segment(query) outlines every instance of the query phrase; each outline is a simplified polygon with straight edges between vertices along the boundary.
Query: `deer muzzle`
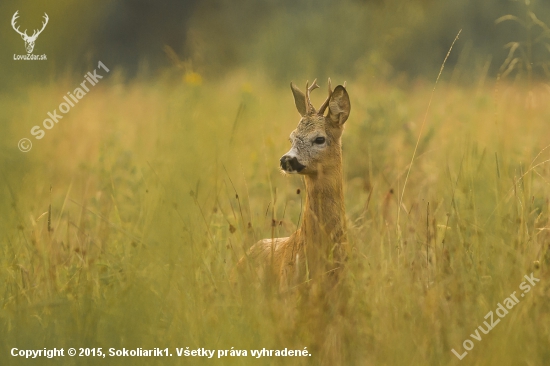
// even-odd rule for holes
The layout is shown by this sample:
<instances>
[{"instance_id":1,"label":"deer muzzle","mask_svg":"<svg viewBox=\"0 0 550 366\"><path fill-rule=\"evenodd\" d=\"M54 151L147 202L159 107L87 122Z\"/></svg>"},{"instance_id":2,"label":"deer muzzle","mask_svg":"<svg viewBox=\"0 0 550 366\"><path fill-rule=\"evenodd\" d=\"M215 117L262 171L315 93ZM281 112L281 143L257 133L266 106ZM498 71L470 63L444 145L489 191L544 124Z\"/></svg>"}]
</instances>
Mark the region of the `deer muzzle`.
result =
<instances>
[{"instance_id":1,"label":"deer muzzle","mask_svg":"<svg viewBox=\"0 0 550 366\"><path fill-rule=\"evenodd\" d=\"M301 164L295 156L284 155L280 160L280 165L282 170L287 173L298 173L302 171L305 167L305 166Z\"/></svg>"}]
</instances>

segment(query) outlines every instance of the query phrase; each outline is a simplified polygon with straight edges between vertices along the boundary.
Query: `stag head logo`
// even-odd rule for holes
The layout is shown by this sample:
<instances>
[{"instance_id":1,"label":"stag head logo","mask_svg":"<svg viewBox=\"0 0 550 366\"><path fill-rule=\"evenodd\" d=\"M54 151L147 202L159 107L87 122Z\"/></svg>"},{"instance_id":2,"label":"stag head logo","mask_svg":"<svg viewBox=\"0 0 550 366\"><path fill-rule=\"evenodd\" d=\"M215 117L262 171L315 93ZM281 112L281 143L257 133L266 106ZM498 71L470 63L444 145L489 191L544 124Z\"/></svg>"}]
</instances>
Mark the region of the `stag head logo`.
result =
<instances>
[{"instance_id":1,"label":"stag head logo","mask_svg":"<svg viewBox=\"0 0 550 366\"><path fill-rule=\"evenodd\" d=\"M28 54L32 53L35 45L35 42L37 38L47 25L49 19L46 13L44 15L44 21L40 30L35 29L32 35L30 36L27 35L27 29L23 32L19 31L19 26L16 26L16 20L19 16L18 15L18 11L16 11L12 18L11 24L14 30L19 34L20 34L25 43L25 47Z\"/></svg>"}]
</instances>

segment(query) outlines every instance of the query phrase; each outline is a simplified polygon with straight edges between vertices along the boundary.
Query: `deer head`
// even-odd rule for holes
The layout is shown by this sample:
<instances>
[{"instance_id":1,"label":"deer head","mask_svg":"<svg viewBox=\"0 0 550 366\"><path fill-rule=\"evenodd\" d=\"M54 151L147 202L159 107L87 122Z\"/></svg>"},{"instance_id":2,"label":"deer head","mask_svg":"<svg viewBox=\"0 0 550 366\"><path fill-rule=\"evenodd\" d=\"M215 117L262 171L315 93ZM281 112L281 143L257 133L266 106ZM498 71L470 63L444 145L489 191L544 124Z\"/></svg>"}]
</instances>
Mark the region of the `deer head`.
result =
<instances>
[{"instance_id":1,"label":"deer head","mask_svg":"<svg viewBox=\"0 0 550 366\"><path fill-rule=\"evenodd\" d=\"M27 29L23 32L19 31L19 26L16 27L16 20L19 16L18 15L18 10L13 16L11 23L14 30L19 34L20 34L25 43L25 47L28 54L32 53L34 48L35 42L39 34L43 31L47 24L49 19L45 12L44 19L45 20L42 24L42 29L38 30L34 30L33 34L29 37L26 33Z\"/></svg>"},{"instance_id":2,"label":"deer head","mask_svg":"<svg viewBox=\"0 0 550 366\"><path fill-rule=\"evenodd\" d=\"M314 176L322 171L326 173L337 167L341 164L341 137L344 125L350 113L350 101L345 86L339 85L332 91L330 78L328 84L328 97L317 112L310 101L310 92L319 87L315 80L312 85L306 84L306 93L301 92L292 82L291 87L294 97L296 106L301 117L297 127L290 135L291 149L279 160L282 172ZM328 108L328 114L324 115Z\"/></svg>"}]
</instances>

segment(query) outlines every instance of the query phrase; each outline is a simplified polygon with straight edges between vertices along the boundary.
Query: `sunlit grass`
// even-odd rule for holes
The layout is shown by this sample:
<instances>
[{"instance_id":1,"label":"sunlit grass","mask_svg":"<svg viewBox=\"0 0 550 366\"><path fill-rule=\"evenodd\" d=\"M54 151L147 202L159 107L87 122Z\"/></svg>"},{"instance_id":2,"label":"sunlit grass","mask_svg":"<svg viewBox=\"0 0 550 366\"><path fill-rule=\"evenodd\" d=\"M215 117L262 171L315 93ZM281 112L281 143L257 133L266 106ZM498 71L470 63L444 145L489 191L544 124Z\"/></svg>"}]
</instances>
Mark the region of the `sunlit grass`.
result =
<instances>
[{"instance_id":1,"label":"sunlit grass","mask_svg":"<svg viewBox=\"0 0 550 366\"><path fill-rule=\"evenodd\" d=\"M458 88L442 83L438 86L409 178L399 217L397 204L433 85L421 84L404 89L384 83L347 80L353 108L344 133L345 193L351 254L339 290L325 296L332 307L321 308L319 298L306 296L307 290L281 295L263 287L254 279L238 291L231 287L228 278L236 260L258 239L271 236L273 213L276 220L276 236L286 236L295 230L300 213L303 185L298 177L283 177L278 171L278 159L288 148L288 135L298 122L287 80L276 85L242 72L214 84L196 72L164 81L122 84L115 72L93 90L25 155L15 147L29 132L77 81L69 80L34 89L5 103L12 134L2 139L1 191L0 322L0 363L21 364L21 360L9 356L10 348L37 349L47 347L172 348L174 359L110 358L100 361L88 359L89 364L290 364L445 365L459 362L450 349L463 352L462 344L497 304L517 289L524 275L533 272L541 281L462 361L473 365L546 364L550 359L550 337L549 164L550 108L548 92L544 88L528 91L502 83L489 88ZM248 350L248 358L229 357L219 360L175 358L175 347ZM314 355L306 358L251 358L250 349L307 348ZM67 358L51 362L76 364L84 361ZM325 96L315 91L312 96L317 105ZM50 232L47 211L51 203Z\"/></svg>"}]
</instances>

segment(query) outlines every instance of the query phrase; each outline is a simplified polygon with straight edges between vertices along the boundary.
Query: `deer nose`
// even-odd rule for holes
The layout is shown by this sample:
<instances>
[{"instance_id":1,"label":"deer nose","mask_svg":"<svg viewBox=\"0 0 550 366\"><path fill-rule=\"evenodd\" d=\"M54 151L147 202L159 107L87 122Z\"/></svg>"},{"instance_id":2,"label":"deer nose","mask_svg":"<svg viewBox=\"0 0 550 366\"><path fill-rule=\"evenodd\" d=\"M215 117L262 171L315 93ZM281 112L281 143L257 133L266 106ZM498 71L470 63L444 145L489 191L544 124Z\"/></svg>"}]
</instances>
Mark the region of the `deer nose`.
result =
<instances>
[{"instance_id":1,"label":"deer nose","mask_svg":"<svg viewBox=\"0 0 550 366\"><path fill-rule=\"evenodd\" d=\"M284 155L280 160L280 165L282 169L286 172L299 172L305 168L305 166L299 163L296 157L292 157L287 155Z\"/></svg>"}]
</instances>

